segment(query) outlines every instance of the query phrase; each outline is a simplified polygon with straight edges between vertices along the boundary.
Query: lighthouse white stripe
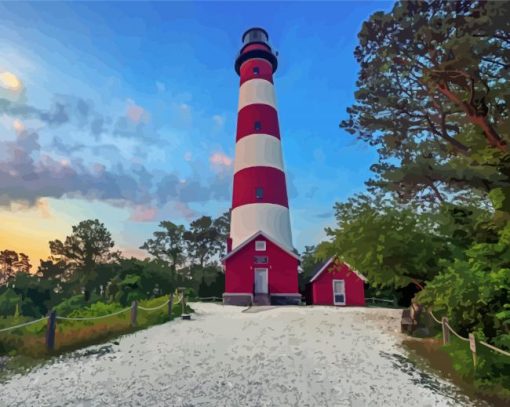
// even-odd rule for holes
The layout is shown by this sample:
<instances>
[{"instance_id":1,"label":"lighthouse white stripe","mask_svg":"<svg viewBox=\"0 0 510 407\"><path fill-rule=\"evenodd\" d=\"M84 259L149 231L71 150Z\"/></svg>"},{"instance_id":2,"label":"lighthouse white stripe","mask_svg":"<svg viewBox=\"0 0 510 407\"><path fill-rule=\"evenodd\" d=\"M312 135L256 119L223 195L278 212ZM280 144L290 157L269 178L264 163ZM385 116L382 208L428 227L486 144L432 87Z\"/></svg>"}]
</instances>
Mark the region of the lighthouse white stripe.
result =
<instances>
[{"instance_id":1,"label":"lighthouse white stripe","mask_svg":"<svg viewBox=\"0 0 510 407\"><path fill-rule=\"evenodd\" d=\"M250 79L242 84L240 88L239 98L238 111L244 107L251 104L264 104L269 105L276 109L276 102L274 88L272 83L264 79Z\"/></svg>"},{"instance_id":2,"label":"lighthouse white stripe","mask_svg":"<svg viewBox=\"0 0 510 407\"><path fill-rule=\"evenodd\" d=\"M232 239L232 249L234 249L255 233L261 231L285 246L292 250L293 246L290 225L290 220L289 209L280 205L265 203L256 203L239 206L231 211L231 223L230 236Z\"/></svg>"},{"instance_id":3,"label":"lighthouse white stripe","mask_svg":"<svg viewBox=\"0 0 510 407\"><path fill-rule=\"evenodd\" d=\"M248 167L261 166L273 167L283 171L283 163L281 147L281 143L279 139L273 136L265 134L253 134L244 137L237 141L236 146L234 168L234 173Z\"/></svg>"}]
</instances>

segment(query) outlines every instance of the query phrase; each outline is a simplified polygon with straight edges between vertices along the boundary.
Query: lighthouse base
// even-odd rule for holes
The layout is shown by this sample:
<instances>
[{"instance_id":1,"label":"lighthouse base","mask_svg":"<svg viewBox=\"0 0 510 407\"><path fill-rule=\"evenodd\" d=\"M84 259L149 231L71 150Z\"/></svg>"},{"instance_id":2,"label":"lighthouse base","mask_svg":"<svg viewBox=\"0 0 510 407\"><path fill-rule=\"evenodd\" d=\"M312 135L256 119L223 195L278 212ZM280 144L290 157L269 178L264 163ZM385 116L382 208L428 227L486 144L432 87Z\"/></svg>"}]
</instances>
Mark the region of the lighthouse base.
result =
<instances>
[{"instance_id":1,"label":"lighthouse base","mask_svg":"<svg viewBox=\"0 0 510 407\"><path fill-rule=\"evenodd\" d=\"M226 305L249 306L257 303L252 294L246 293L223 293L223 304ZM283 294L271 294L268 298L270 305L300 305L301 303L302 295L298 293L287 293Z\"/></svg>"},{"instance_id":2,"label":"lighthouse base","mask_svg":"<svg viewBox=\"0 0 510 407\"><path fill-rule=\"evenodd\" d=\"M272 305L300 305L301 303L302 295L298 293L290 293L288 294L271 294L270 298L271 304Z\"/></svg>"},{"instance_id":3,"label":"lighthouse base","mask_svg":"<svg viewBox=\"0 0 510 407\"><path fill-rule=\"evenodd\" d=\"M223 304L226 305L230 305L247 306L252 305L253 301L253 295L249 293L224 293L223 296Z\"/></svg>"}]
</instances>

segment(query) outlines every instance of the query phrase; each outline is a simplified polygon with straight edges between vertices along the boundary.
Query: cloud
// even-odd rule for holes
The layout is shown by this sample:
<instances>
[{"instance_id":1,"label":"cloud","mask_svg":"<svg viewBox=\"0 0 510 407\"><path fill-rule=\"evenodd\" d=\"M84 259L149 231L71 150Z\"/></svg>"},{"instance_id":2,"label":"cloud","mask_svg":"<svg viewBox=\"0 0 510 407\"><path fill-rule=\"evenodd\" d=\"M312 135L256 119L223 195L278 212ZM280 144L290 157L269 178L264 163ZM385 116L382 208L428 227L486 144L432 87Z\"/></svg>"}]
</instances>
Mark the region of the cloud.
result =
<instances>
[{"instance_id":1,"label":"cloud","mask_svg":"<svg viewBox=\"0 0 510 407\"><path fill-rule=\"evenodd\" d=\"M134 123L137 124L141 122L147 123L149 120L149 115L147 111L142 107L138 105L132 100L128 99L127 107L126 111L126 115L129 120Z\"/></svg>"},{"instance_id":2,"label":"cloud","mask_svg":"<svg viewBox=\"0 0 510 407\"><path fill-rule=\"evenodd\" d=\"M214 115L212 118L217 127L223 127L223 126L225 122L225 118L223 116L219 115Z\"/></svg>"},{"instance_id":3,"label":"cloud","mask_svg":"<svg viewBox=\"0 0 510 407\"><path fill-rule=\"evenodd\" d=\"M175 202L173 206L173 207L179 215L183 216L185 219L189 221L194 219L198 217L199 213L190 208L187 203L181 202Z\"/></svg>"},{"instance_id":4,"label":"cloud","mask_svg":"<svg viewBox=\"0 0 510 407\"><path fill-rule=\"evenodd\" d=\"M90 168L79 158L69 158L57 159L42 151L40 146L38 133L30 130L24 130L19 133L14 141L4 143L4 153L0 162L0 205L8 205L13 201L24 201L33 206L40 197L79 197L91 199L116 200L133 203L142 203L151 197L147 190L151 184L150 178L140 168L126 169L121 166L111 169L94 165Z\"/></svg>"},{"instance_id":5,"label":"cloud","mask_svg":"<svg viewBox=\"0 0 510 407\"><path fill-rule=\"evenodd\" d=\"M36 201L36 205L35 205L38 210L41 217L49 219L49 218L53 218L48 202L48 200L43 198L41 198Z\"/></svg>"},{"instance_id":6,"label":"cloud","mask_svg":"<svg viewBox=\"0 0 510 407\"><path fill-rule=\"evenodd\" d=\"M136 222L143 222L152 221L156 218L157 212L158 212L156 208L143 205L138 205L133 208L133 210L129 219Z\"/></svg>"},{"instance_id":7,"label":"cloud","mask_svg":"<svg viewBox=\"0 0 510 407\"><path fill-rule=\"evenodd\" d=\"M148 160L152 146L157 146L158 151L167 152L168 140L163 140L150 120L147 110L130 99L118 116L106 114L95 107L92 101L74 95L55 95L47 108L33 106L20 99L8 99L0 95L0 117L3 125L15 138L3 138L0 150L0 206L25 205L39 208L41 214L49 214L49 209L44 203L46 198L77 198L89 200L99 200L130 209L132 220L143 222L152 220L164 214L163 209L171 203L174 210L189 218L197 214L188 206L193 203L203 203L213 200L229 200L232 177L232 158L221 152L215 152L209 158L214 171L207 167L207 161L195 159L195 152L188 151L184 155L184 161L190 165L192 171L183 182L183 174L155 169L153 159L149 165L153 168L148 168L143 165ZM191 124L192 110L188 103L172 103L171 113L177 114L180 124ZM14 88L20 87L11 76L6 81ZM222 117L213 119L222 124Z\"/></svg>"},{"instance_id":8,"label":"cloud","mask_svg":"<svg viewBox=\"0 0 510 407\"><path fill-rule=\"evenodd\" d=\"M218 166L223 166L228 167L232 166L233 161L234 160L225 154L220 152L214 152L210 157L210 161L213 165Z\"/></svg>"},{"instance_id":9,"label":"cloud","mask_svg":"<svg viewBox=\"0 0 510 407\"><path fill-rule=\"evenodd\" d=\"M333 212L329 211L327 212L326 212L314 215L318 218L329 218L333 216Z\"/></svg>"},{"instance_id":10,"label":"cloud","mask_svg":"<svg viewBox=\"0 0 510 407\"><path fill-rule=\"evenodd\" d=\"M13 122L13 127L16 133L18 134L24 131L25 130L25 126L24 125L20 120L16 119Z\"/></svg>"}]
</instances>

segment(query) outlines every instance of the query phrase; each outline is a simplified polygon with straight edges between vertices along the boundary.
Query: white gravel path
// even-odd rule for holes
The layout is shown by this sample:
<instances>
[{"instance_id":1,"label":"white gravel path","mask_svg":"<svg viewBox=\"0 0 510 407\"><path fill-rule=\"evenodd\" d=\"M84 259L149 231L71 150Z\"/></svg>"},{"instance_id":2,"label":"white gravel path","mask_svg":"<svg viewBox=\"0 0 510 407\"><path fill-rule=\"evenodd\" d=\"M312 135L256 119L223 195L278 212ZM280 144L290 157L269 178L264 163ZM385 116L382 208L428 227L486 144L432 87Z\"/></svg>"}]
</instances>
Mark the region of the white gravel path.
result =
<instances>
[{"instance_id":1,"label":"white gravel path","mask_svg":"<svg viewBox=\"0 0 510 407\"><path fill-rule=\"evenodd\" d=\"M233 406L350 406L354 407L381 406L456 406L471 405L454 387L441 379L415 369L406 359L400 346L399 321L400 312L396 310L364 308L292 307L268 307L242 312L243 308L210 304L191 304L196 311L192 321L177 320L120 338L119 344L97 346L58 358L24 375L16 375L0 386L0 406Z\"/></svg>"}]
</instances>

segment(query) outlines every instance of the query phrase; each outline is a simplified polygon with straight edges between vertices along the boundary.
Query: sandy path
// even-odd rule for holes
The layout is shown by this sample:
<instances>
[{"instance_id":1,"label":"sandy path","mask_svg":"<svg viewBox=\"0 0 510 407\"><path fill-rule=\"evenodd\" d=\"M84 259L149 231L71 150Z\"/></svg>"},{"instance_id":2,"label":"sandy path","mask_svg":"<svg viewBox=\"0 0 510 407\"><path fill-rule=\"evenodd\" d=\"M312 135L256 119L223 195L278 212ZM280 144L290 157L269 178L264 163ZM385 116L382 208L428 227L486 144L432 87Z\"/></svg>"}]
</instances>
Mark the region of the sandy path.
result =
<instances>
[{"instance_id":1,"label":"sandy path","mask_svg":"<svg viewBox=\"0 0 510 407\"><path fill-rule=\"evenodd\" d=\"M0 406L197 406L402 406L455 406L470 405L452 386L440 379L414 369L399 346L399 312L394 310L367 308L283 307L256 309L252 312L241 312L242 308L208 304L191 304L196 311L191 322L178 320L123 337L119 344L96 346L55 360L25 375L17 375L0 385Z\"/></svg>"}]
</instances>

